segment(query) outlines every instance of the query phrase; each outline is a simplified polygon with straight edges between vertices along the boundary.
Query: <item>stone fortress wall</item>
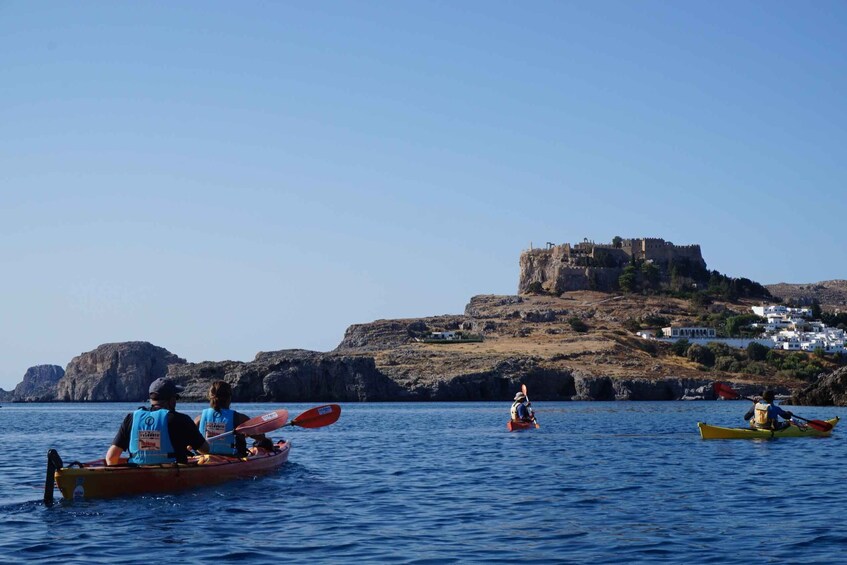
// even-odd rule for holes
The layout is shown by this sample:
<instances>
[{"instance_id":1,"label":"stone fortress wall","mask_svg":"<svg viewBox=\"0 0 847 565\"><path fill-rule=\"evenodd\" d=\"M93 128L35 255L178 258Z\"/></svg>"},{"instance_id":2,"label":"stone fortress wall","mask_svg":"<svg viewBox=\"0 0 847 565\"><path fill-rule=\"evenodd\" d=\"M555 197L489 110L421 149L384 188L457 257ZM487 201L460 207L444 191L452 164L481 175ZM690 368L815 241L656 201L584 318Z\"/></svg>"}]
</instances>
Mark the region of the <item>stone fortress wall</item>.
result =
<instances>
[{"instance_id":1,"label":"stone fortress wall","mask_svg":"<svg viewBox=\"0 0 847 565\"><path fill-rule=\"evenodd\" d=\"M519 293L525 293L533 283L539 282L546 291L559 293L574 290L612 290L624 267L633 259L653 262L664 274L672 261L686 261L706 267L699 244L677 245L660 238L632 238L622 239L619 246L609 243L598 244L587 239L575 244L566 243L558 245L549 242L546 248L529 249L521 253L520 268Z\"/></svg>"}]
</instances>

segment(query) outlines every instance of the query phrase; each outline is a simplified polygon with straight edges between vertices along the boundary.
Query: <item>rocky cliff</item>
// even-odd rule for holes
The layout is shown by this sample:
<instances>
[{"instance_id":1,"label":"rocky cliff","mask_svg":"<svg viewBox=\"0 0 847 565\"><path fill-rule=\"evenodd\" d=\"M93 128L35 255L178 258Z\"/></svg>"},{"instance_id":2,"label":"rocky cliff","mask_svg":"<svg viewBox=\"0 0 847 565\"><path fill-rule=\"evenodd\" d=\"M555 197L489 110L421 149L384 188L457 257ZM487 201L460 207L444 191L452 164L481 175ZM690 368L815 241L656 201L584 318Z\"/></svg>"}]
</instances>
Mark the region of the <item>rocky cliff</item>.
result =
<instances>
[{"instance_id":1,"label":"rocky cliff","mask_svg":"<svg viewBox=\"0 0 847 565\"><path fill-rule=\"evenodd\" d=\"M810 385L802 390L794 394L791 399L791 404L798 405L831 406L829 405L842 406L847 406L847 367L844 367L829 374L823 375Z\"/></svg>"},{"instance_id":2,"label":"rocky cliff","mask_svg":"<svg viewBox=\"0 0 847 565\"><path fill-rule=\"evenodd\" d=\"M26 372L21 383L16 386L9 396L9 400L35 402L42 402L55 400L57 392L57 384L66 372L60 366L54 365L40 365L29 368Z\"/></svg>"},{"instance_id":3,"label":"rocky cliff","mask_svg":"<svg viewBox=\"0 0 847 565\"><path fill-rule=\"evenodd\" d=\"M169 375L185 386L184 399L205 401L209 385L215 380L225 380L233 385L234 401L269 401L292 402L323 401L346 402L398 400L409 399L409 394L396 383L376 369L373 358L365 356L351 356L321 353L302 350L285 350L273 352L260 352L252 362L209 362L194 364L171 365Z\"/></svg>"},{"instance_id":4,"label":"rocky cliff","mask_svg":"<svg viewBox=\"0 0 847 565\"><path fill-rule=\"evenodd\" d=\"M745 313L758 301L715 303L702 307L692 301L658 295L627 295L576 290L558 296L542 295L504 296L482 295L473 297L462 314L398 320L383 320L351 326L336 350L325 353L291 349L257 354L254 360L189 363L161 347L144 342L106 344L73 359L57 385L56 399L71 401L145 401L150 381L167 374L187 387L183 399L203 401L211 381L222 379L234 384L234 401L316 402L341 401L510 400L523 382L533 390L533 400L660 400L714 398L710 384L716 380L727 381L746 394L758 394L764 386L775 388L782 394L801 389L809 383L769 364L748 360L745 352L716 349L712 360L676 353L669 344L637 338L632 328L674 324L697 325L705 318ZM484 337L482 342L439 344L416 342L416 338L434 331L465 329ZM807 356L804 360L834 367L835 362Z\"/></svg>"},{"instance_id":5,"label":"rocky cliff","mask_svg":"<svg viewBox=\"0 0 847 565\"><path fill-rule=\"evenodd\" d=\"M573 245L568 243L557 245L548 242L546 249L529 249L521 253L518 292L523 293L533 292L534 287L556 294L569 291L590 290L615 291L618 287L618 280L627 265L646 263L656 268L655 276L669 283L672 269L677 276L709 279L699 245L676 245L658 238L646 238L624 239L618 238L615 242L598 244L587 240Z\"/></svg>"},{"instance_id":6,"label":"rocky cliff","mask_svg":"<svg viewBox=\"0 0 847 565\"><path fill-rule=\"evenodd\" d=\"M146 342L126 342L105 344L89 352L81 354L70 361L64 375L57 383L56 399L64 401L135 401L147 399L149 385L154 380L167 374L169 365L185 364L185 360L176 356L165 349Z\"/></svg>"}]
</instances>

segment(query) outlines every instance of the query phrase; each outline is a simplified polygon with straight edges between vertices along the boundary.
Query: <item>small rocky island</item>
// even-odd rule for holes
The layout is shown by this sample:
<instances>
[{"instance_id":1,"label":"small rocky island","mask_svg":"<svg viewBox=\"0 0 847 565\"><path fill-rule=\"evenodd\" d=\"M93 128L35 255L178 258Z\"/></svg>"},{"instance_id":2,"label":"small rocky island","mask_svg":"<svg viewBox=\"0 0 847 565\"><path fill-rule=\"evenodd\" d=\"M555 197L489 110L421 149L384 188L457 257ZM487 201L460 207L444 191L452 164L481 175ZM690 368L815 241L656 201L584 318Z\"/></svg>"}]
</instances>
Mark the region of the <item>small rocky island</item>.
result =
<instances>
[{"instance_id":1,"label":"small rocky island","mask_svg":"<svg viewBox=\"0 0 847 565\"><path fill-rule=\"evenodd\" d=\"M33 366L13 392L0 391L0 401L145 401L150 381L167 374L186 387L183 399L202 401L210 383L221 378L233 384L235 401L315 402L511 400L522 382L530 387L536 400L654 400L713 399L712 383L717 380L730 382L744 394L757 394L765 385L794 396L796 403L847 405L847 375L838 358L790 358L780 352L761 359L751 352L721 347L688 346L684 350L669 343L639 338L636 331L666 326L695 326L730 327L764 301L779 301L781 296L833 310L847 306L847 283L840 281L803 285L762 286L747 279L733 279L707 269L698 245L676 246L663 240L615 238L609 245L586 242L526 250L520 257L519 295L472 297L461 314L397 320L382 320L350 326L336 350L324 352L290 349L258 353L252 361L189 362L161 346L143 342L105 343L72 359L64 370L56 365ZM481 340L427 340L434 333L480 336Z\"/></svg>"}]
</instances>

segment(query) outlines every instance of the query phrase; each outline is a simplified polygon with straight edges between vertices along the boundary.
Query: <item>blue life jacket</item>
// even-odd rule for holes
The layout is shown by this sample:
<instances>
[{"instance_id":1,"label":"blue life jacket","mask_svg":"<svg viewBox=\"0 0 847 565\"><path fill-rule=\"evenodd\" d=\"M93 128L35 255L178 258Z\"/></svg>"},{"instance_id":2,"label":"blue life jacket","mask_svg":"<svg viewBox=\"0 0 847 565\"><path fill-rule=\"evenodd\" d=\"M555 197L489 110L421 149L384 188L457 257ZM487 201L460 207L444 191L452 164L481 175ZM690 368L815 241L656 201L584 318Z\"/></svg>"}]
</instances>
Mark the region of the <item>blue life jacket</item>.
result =
<instances>
[{"instance_id":1,"label":"blue life jacket","mask_svg":"<svg viewBox=\"0 0 847 565\"><path fill-rule=\"evenodd\" d=\"M172 463L177 462L169 434L167 419L169 411L161 408L154 410L146 408L141 408L134 412L129 447L130 456L128 462L138 464L149 464Z\"/></svg>"},{"instance_id":2,"label":"blue life jacket","mask_svg":"<svg viewBox=\"0 0 847 565\"><path fill-rule=\"evenodd\" d=\"M214 436L234 430L235 416L235 411L228 409L223 409L205 408L201 414L199 425L199 429L208 442L210 447L210 453L214 454L234 456L238 454L235 434L230 434L219 439L208 439Z\"/></svg>"}]
</instances>

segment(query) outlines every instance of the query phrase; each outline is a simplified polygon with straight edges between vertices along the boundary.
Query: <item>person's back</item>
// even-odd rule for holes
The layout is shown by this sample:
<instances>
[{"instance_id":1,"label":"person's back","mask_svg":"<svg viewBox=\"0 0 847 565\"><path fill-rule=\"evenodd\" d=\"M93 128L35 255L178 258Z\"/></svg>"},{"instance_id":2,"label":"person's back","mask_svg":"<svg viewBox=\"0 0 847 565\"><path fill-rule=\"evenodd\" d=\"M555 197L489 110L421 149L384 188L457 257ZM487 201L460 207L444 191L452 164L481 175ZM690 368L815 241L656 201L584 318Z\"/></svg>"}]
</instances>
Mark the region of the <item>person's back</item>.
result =
<instances>
[{"instance_id":1,"label":"person's back","mask_svg":"<svg viewBox=\"0 0 847 565\"><path fill-rule=\"evenodd\" d=\"M794 415L790 412L782 409L774 403L775 396L772 390L765 390L762 395L762 399L755 404L751 421L752 426L759 429L776 430L783 429L791 425L790 421L779 421L779 417L789 420Z\"/></svg>"},{"instance_id":2,"label":"person's back","mask_svg":"<svg viewBox=\"0 0 847 565\"><path fill-rule=\"evenodd\" d=\"M510 411L511 421L531 421L533 417L531 410L528 406L526 400L526 395L522 392L518 392L516 395Z\"/></svg>"},{"instance_id":3,"label":"person's back","mask_svg":"<svg viewBox=\"0 0 847 565\"><path fill-rule=\"evenodd\" d=\"M231 433L235 428L236 412L227 408L210 408L203 409L199 417L198 427L210 446L210 453L214 454L235 456L239 454L237 434ZM216 439L215 437L223 434L228 434Z\"/></svg>"},{"instance_id":4,"label":"person's back","mask_svg":"<svg viewBox=\"0 0 847 565\"><path fill-rule=\"evenodd\" d=\"M208 441L211 453L219 455L238 457L245 457L248 452L244 436L237 433L227 433L233 431L241 424L249 420L249 416L230 409L232 394L231 385L225 381L214 381L210 387L208 394L210 407L203 410L195 420L200 432ZM272 441L263 435L252 436L257 442L256 446L269 450L273 449ZM228 434L217 439L214 437L222 434Z\"/></svg>"},{"instance_id":5,"label":"person's back","mask_svg":"<svg viewBox=\"0 0 847 565\"><path fill-rule=\"evenodd\" d=\"M155 380L149 387L150 407L141 407L126 416L105 457L108 466L122 463L121 454L125 451L129 451L129 457L126 462L132 464L148 464L187 463L189 447L205 453L210 448L193 423L190 417L175 410L178 394L183 389L170 379L161 378Z\"/></svg>"}]
</instances>

